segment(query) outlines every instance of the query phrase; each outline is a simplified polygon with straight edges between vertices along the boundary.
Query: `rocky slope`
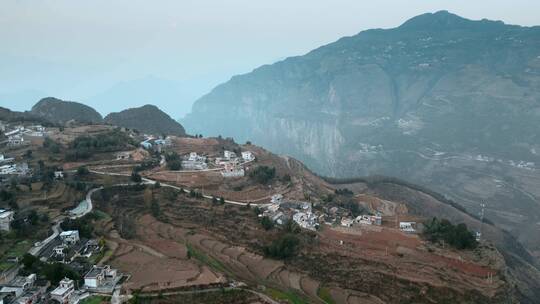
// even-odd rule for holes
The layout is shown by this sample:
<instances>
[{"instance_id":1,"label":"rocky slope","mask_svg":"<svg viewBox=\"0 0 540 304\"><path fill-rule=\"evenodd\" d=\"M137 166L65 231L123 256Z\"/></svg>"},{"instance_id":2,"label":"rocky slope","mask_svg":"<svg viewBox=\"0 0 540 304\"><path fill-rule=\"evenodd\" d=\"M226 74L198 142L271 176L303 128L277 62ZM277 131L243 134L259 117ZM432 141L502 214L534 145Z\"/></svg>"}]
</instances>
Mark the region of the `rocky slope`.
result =
<instances>
[{"instance_id":1,"label":"rocky slope","mask_svg":"<svg viewBox=\"0 0 540 304\"><path fill-rule=\"evenodd\" d=\"M86 105L77 102L69 101L65 101L52 97L48 97L42 99L32 107L30 113L48 120L54 123L64 124L65 123L72 120L83 123L99 123L103 120L100 114L92 108Z\"/></svg>"},{"instance_id":2,"label":"rocky slope","mask_svg":"<svg viewBox=\"0 0 540 304\"><path fill-rule=\"evenodd\" d=\"M175 121L168 115L155 106L153 105L147 105L137 108L132 108L116 113L111 113L105 117L105 122L115 125L153 134L162 134L182 136L186 134L182 125Z\"/></svg>"},{"instance_id":3,"label":"rocky slope","mask_svg":"<svg viewBox=\"0 0 540 304\"><path fill-rule=\"evenodd\" d=\"M381 174L401 177L428 186L446 194L476 213L481 201L489 204L488 217L511 232L536 256L540 258L540 239L537 224L540 220L540 190L533 185L540 183L540 133L538 127L540 116L540 27L521 27L488 20L473 21L442 11L414 17L397 28L368 30L317 49L303 56L290 58L278 63L257 68L251 73L234 77L197 101L183 123L192 133L231 136L240 141L250 140L275 152L293 155L320 173L333 176L351 176Z\"/></svg>"}]
</instances>

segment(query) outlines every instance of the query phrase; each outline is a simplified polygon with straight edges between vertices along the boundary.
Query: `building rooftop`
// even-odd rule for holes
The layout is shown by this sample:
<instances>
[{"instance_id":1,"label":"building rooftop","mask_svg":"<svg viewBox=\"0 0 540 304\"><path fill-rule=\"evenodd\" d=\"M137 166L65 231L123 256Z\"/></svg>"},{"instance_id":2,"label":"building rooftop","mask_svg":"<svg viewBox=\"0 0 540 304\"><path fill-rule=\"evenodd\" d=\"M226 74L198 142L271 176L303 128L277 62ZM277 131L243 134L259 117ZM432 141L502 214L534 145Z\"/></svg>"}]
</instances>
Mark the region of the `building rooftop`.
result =
<instances>
[{"instance_id":1,"label":"building rooftop","mask_svg":"<svg viewBox=\"0 0 540 304\"><path fill-rule=\"evenodd\" d=\"M60 236L69 236L78 234L78 230L71 230L67 231L63 231L61 234L60 232Z\"/></svg>"},{"instance_id":2,"label":"building rooftop","mask_svg":"<svg viewBox=\"0 0 540 304\"><path fill-rule=\"evenodd\" d=\"M98 276L98 275L102 273L103 269L103 267L99 267L95 266L85 275L85 279L88 278L94 278Z\"/></svg>"}]
</instances>

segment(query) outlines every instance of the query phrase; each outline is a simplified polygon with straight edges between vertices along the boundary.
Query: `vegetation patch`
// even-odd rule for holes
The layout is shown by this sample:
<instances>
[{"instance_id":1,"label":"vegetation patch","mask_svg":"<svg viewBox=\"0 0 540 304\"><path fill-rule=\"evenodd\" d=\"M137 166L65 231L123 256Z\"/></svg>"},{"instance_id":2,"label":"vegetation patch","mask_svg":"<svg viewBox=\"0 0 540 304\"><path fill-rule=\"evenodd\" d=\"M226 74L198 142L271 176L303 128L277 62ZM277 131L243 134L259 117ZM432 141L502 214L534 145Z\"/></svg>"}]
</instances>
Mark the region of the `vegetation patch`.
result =
<instances>
[{"instance_id":1,"label":"vegetation patch","mask_svg":"<svg viewBox=\"0 0 540 304\"><path fill-rule=\"evenodd\" d=\"M274 299L280 301L286 301L291 304L308 304L309 302L295 292L290 290L286 292L271 288L267 288L266 291L267 294Z\"/></svg>"},{"instance_id":2,"label":"vegetation patch","mask_svg":"<svg viewBox=\"0 0 540 304\"><path fill-rule=\"evenodd\" d=\"M187 249L188 253L187 252L189 258L194 258L204 264L209 266L214 269L223 273L229 273L223 264L219 261L210 256L207 255L199 250L198 250L191 245L190 244L186 244Z\"/></svg>"},{"instance_id":3,"label":"vegetation patch","mask_svg":"<svg viewBox=\"0 0 540 304\"><path fill-rule=\"evenodd\" d=\"M259 166L249 172L249 178L260 184L268 184L271 180L275 178L276 173L276 169L272 167L273 168L271 168L267 166Z\"/></svg>"},{"instance_id":4,"label":"vegetation patch","mask_svg":"<svg viewBox=\"0 0 540 304\"><path fill-rule=\"evenodd\" d=\"M425 228L423 234L428 241L435 242L443 241L458 249L474 249L478 244L472 232L468 230L466 224L462 223L454 225L448 220L444 219L440 220L435 217L430 221L424 223Z\"/></svg>"},{"instance_id":5,"label":"vegetation patch","mask_svg":"<svg viewBox=\"0 0 540 304\"><path fill-rule=\"evenodd\" d=\"M335 302L332 297L328 288L324 287L320 287L317 291L317 293L318 297L328 304L335 304Z\"/></svg>"}]
</instances>

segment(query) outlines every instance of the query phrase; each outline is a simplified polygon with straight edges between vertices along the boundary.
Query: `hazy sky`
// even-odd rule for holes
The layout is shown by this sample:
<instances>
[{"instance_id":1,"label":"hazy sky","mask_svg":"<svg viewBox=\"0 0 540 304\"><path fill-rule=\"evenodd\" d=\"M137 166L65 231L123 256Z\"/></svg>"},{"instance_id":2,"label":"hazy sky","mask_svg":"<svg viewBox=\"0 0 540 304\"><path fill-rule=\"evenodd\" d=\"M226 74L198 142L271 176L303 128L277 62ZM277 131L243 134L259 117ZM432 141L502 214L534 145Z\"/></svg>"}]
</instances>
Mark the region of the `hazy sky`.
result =
<instances>
[{"instance_id":1,"label":"hazy sky","mask_svg":"<svg viewBox=\"0 0 540 304\"><path fill-rule=\"evenodd\" d=\"M248 0L186 0L166 1L102 0L83 1L71 0L38 1L30 0L0 0L0 105L18 110L28 110L40 97L49 96L84 102L94 107L103 114L146 103L156 104L176 119L188 112L193 101L233 75L248 72L260 65L277 61L285 57L303 54L319 46L370 28L387 28L397 26L415 15L444 9L470 19L494 19L513 24L528 25L540 25L540 1L536 0L449 0L445 1L429 0L362 1L358 0L274 0L270 1Z\"/></svg>"}]
</instances>

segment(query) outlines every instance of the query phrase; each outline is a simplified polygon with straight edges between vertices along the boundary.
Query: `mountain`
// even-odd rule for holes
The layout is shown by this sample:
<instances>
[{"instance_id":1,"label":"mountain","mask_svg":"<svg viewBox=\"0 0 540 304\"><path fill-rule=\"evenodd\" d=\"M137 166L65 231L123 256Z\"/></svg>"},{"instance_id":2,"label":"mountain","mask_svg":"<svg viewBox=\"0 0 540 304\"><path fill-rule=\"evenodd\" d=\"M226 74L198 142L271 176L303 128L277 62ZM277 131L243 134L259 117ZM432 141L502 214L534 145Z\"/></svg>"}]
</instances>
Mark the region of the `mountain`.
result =
<instances>
[{"instance_id":1,"label":"mountain","mask_svg":"<svg viewBox=\"0 0 540 304\"><path fill-rule=\"evenodd\" d=\"M524 27L486 20L473 21L443 11L414 17L397 28L368 30L316 49L303 56L293 57L271 65L262 66L247 74L234 77L195 102L192 111L182 122L191 133L231 136L238 141L250 140L275 152L289 154L303 161L319 174L340 177L380 174L399 177L443 193L476 214L481 211L480 203L488 204L484 215L498 226L510 232L539 260L540 256L540 187L540 128L540 27Z\"/></svg>"},{"instance_id":2,"label":"mountain","mask_svg":"<svg viewBox=\"0 0 540 304\"><path fill-rule=\"evenodd\" d=\"M143 132L155 134L162 134L182 136L186 134L183 126L174 120L168 115L155 106L153 105L146 105L136 108L132 108L116 113L111 113L105 117L105 122L119 126L137 130Z\"/></svg>"},{"instance_id":3,"label":"mountain","mask_svg":"<svg viewBox=\"0 0 540 304\"><path fill-rule=\"evenodd\" d=\"M54 123L58 123L63 124L69 121L73 120L84 123L99 123L103 121L101 115L94 109L86 105L77 102L69 101L65 101L52 97L48 97L42 99L32 107L30 113L48 120Z\"/></svg>"}]
</instances>

